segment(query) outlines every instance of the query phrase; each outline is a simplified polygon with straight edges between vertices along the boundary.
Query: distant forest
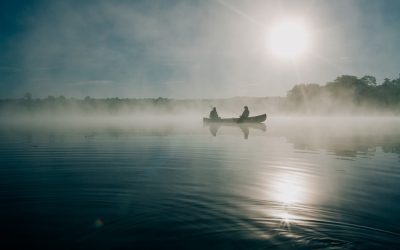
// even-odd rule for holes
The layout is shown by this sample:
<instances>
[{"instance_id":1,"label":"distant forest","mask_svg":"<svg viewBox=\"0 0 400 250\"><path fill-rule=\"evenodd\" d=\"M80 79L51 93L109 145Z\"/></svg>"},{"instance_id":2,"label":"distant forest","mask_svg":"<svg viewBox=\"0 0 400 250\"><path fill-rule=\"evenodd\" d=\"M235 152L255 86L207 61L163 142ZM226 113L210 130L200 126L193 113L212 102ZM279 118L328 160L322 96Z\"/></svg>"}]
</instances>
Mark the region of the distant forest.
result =
<instances>
[{"instance_id":1,"label":"distant forest","mask_svg":"<svg viewBox=\"0 0 400 250\"><path fill-rule=\"evenodd\" d=\"M383 82L378 84L375 77L367 75L361 78L349 75L343 75L336 78L333 82L329 82L322 86L318 84L300 84L293 87L287 94L287 110L306 113L334 113L338 112L341 113L345 112L352 113L374 113L381 112L400 113L400 77L392 80L385 78Z\"/></svg>"},{"instance_id":2,"label":"distant forest","mask_svg":"<svg viewBox=\"0 0 400 250\"><path fill-rule=\"evenodd\" d=\"M57 114L127 114L144 112L170 114L186 112L199 112L206 113L212 106L216 106L219 111L231 113L240 113L244 105L248 106L253 114L261 112L283 114L314 114L318 115L341 114L400 114L400 77L392 80L387 78L381 83L377 83L376 78L368 75L360 78L349 75L342 75L331 82L321 85L313 83L296 85L288 92L286 97L237 97L222 99L191 99L183 100L163 98L143 98L139 99L127 98L93 98L88 96L83 99L50 96L41 99L32 97L31 93L26 93L21 99L8 99L0 100L0 114L9 116L16 115L25 115L42 113Z\"/></svg>"},{"instance_id":3,"label":"distant forest","mask_svg":"<svg viewBox=\"0 0 400 250\"><path fill-rule=\"evenodd\" d=\"M236 97L224 99L189 99L183 100L179 99L157 98L141 98L137 99L129 98L93 98L88 96L83 99L69 98L62 96L55 97L51 96L41 99L34 99L28 92L23 98L17 99L0 100L0 116L5 115L8 117L22 115L46 114L55 115L81 114L86 115L102 115L107 114L111 115L132 114L144 113L145 114L160 114L203 113L207 116L213 106L216 106L221 114L239 114L243 111L243 106L247 105L251 107L253 112L278 112L277 108L284 102L285 97Z\"/></svg>"}]
</instances>

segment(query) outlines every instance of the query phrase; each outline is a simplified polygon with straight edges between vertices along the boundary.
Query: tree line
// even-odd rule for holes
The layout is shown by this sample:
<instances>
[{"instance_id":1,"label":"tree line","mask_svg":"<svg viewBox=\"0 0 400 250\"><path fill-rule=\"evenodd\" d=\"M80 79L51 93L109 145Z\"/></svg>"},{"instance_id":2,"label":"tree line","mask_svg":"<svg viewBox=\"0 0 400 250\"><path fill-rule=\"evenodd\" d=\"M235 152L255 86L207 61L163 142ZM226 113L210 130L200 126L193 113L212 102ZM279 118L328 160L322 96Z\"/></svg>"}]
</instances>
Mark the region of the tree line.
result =
<instances>
[{"instance_id":1,"label":"tree line","mask_svg":"<svg viewBox=\"0 0 400 250\"><path fill-rule=\"evenodd\" d=\"M338 113L361 114L400 114L400 78L392 79L385 78L382 83L377 83L376 77L367 75L360 78L350 75L341 75L334 80L323 85L312 83L295 85L292 89L288 91L286 97L237 97L222 99L190 99L182 100L166 98L95 98L88 96L82 99L50 96L46 98L34 98L29 92L19 99L6 99L0 100L0 114L20 114L51 113L64 114L68 113L97 114L113 114L143 112L164 113L176 113L188 111L195 111L206 113L213 106L225 113L240 113L244 105L248 106L253 114L260 113L277 113L326 114Z\"/></svg>"},{"instance_id":2,"label":"tree line","mask_svg":"<svg viewBox=\"0 0 400 250\"><path fill-rule=\"evenodd\" d=\"M26 93L23 98L14 99L0 100L0 114L15 115L26 115L44 113L61 115L70 113L77 114L112 114L148 113L159 114L171 114L189 112L195 112L208 115L211 107L215 106L223 113L241 113L244 105L250 105L254 112L273 112L272 108L282 106L280 103L286 98L280 97L237 97L222 99L173 99L160 97L156 98L95 98L88 96L82 99L73 98L67 98L63 96L49 96L45 98L33 98L30 93Z\"/></svg>"},{"instance_id":3,"label":"tree line","mask_svg":"<svg viewBox=\"0 0 400 250\"><path fill-rule=\"evenodd\" d=\"M374 113L383 112L400 113L400 77L396 79L392 79L385 78L382 83L378 83L374 76L367 75L360 78L350 75L343 75L336 78L334 81L321 85L313 83L307 84L299 84L294 86L287 94L287 109L293 111L307 113L332 113L339 112Z\"/></svg>"}]
</instances>

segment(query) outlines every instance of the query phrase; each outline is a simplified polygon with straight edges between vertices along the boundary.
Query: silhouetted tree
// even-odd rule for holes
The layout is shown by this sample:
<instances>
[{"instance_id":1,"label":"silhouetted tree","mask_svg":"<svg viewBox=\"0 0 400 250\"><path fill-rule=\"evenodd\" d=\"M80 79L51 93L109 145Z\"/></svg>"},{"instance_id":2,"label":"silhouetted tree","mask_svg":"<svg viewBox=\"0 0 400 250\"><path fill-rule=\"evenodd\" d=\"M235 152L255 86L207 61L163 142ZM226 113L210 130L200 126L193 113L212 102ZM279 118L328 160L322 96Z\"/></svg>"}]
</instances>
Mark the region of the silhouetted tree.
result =
<instances>
[{"instance_id":1,"label":"silhouetted tree","mask_svg":"<svg viewBox=\"0 0 400 250\"><path fill-rule=\"evenodd\" d=\"M30 101L32 100L32 96L31 93L27 92L26 94L25 92L24 98L25 100Z\"/></svg>"},{"instance_id":2,"label":"silhouetted tree","mask_svg":"<svg viewBox=\"0 0 400 250\"><path fill-rule=\"evenodd\" d=\"M367 75L363 77L362 76L361 81L364 83L370 86L375 86L377 85L376 78L372 76Z\"/></svg>"},{"instance_id":3,"label":"silhouetted tree","mask_svg":"<svg viewBox=\"0 0 400 250\"><path fill-rule=\"evenodd\" d=\"M390 85L391 83L390 79L388 78L384 78L383 86L384 85Z\"/></svg>"}]
</instances>

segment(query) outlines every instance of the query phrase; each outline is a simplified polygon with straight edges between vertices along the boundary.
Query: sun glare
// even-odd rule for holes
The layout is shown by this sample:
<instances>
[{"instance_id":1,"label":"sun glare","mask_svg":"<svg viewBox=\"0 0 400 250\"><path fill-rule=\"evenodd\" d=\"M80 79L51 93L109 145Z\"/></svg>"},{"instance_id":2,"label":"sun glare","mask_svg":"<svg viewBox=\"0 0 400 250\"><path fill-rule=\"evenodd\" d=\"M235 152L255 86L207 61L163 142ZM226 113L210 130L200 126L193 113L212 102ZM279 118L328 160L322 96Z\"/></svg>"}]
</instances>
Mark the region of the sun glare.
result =
<instances>
[{"instance_id":1,"label":"sun glare","mask_svg":"<svg viewBox=\"0 0 400 250\"><path fill-rule=\"evenodd\" d=\"M303 179L299 176L290 174L283 174L273 182L273 187L272 198L277 201L281 202L286 205L291 205L295 204L299 202L301 203L306 201L306 184Z\"/></svg>"},{"instance_id":2,"label":"sun glare","mask_svg":"<svg viewBox=\"0 0 400 250\"><path fill-rule=\"evenodd\" d=\"M269 47L272 53L281 58L290 59L295 59L300 57L307 50L309 39L309 35L305 26L301 22L289 21L285 21L287 22L282 22L274 26L271 30L269 34Z\"/></svg>"}]
</instances>

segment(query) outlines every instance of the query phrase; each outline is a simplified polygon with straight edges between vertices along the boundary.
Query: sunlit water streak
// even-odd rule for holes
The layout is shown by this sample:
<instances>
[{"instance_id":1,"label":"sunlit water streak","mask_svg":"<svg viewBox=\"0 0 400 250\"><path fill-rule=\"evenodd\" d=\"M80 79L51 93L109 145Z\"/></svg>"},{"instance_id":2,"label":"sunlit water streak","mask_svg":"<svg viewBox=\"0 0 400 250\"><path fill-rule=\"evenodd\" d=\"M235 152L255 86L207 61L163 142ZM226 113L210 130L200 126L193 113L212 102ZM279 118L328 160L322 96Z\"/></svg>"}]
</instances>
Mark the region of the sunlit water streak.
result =
<instances>
[{"instance_id":1,"label":"sunlit water streak","mask_svg":"<svg viewBox=\"0 0 400 250\"><path fill-rule=\"evenodd\" d=\"M266 132L250 128L249 139L244 139L241 129L233 127L220 128L215 136L200 124L168 126L161 124L150 128L141 126L122 127L114 126L102 128L58 127L41 128L3 125L0 131L0 212L4 240L13 243L15 247L34 246L53 248L94 248L98 249L117 248L162 248L166 246L185 249L257 249L261 248L284 249L396 249L400 242L399 217L400 201L399 139L400 134L396 127L382 131L366 129L363 133L357 123L354 130L335 131L329 124L321 123L317 126L306 122L304 126L283 120L278 123L271 122ZM387 128L396 125L396 120L383 125ZM331 134L323 134L326 129Z\"/></svg>"}]
</instances>

